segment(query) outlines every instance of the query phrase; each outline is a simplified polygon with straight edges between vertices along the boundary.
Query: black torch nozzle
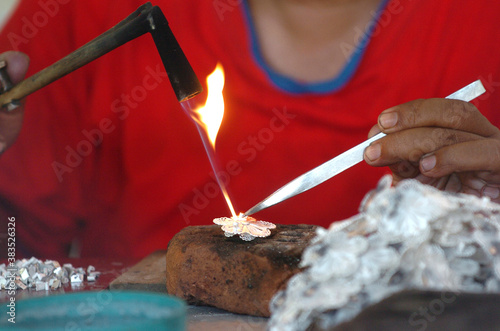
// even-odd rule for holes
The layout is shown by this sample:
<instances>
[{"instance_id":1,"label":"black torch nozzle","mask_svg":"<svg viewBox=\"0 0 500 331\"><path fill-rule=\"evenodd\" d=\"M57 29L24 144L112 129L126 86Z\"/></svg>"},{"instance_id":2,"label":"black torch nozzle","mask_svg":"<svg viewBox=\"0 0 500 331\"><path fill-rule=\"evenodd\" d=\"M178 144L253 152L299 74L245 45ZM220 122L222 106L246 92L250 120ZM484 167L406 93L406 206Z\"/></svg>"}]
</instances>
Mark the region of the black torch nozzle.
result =
<instances>
[{"instance_id":1,"label":"black torch nozzle","mask_svg":"<svg viewBox=\"0 0 500 331\"><path fill-rule=\"evenodd\" d=\"M169 78L170 82L179 102L186 101L202 91L202 87L190 64L172 32L164 15L159 7L155 6L151 10L148 15L148 21L150 25L150 31Z\"/></svg>"}]
</instances>

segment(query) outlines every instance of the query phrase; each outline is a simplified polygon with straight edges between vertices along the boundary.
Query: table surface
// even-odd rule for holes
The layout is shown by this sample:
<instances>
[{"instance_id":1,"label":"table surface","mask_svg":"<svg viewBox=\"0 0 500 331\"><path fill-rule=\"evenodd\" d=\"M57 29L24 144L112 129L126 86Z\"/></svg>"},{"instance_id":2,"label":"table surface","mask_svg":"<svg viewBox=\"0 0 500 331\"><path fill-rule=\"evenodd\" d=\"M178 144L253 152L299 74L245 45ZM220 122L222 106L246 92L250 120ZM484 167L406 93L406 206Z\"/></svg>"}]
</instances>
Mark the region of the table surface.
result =
<instances>
[{"instance_id":1,"label":"table surface","mask_svg":"<svg viewBox=\"0 0 500 331\"><path fill-rule=\"evenodd\" d=\"M158 251L142 260L126 259L119 260L101 259L58 259L59 264L70 263L76 268L81 267L85 269L91 265L102 274L93 282L85 281L79 284L69 283L56 290L43 291L36 291L33 287L25 290L18 289L15 296L16 300L84 291L96 291L109 290L113 291L128 290L150 291L160 293L166 293L165 267L165 251ZM266 330L267 318L234 314L214 307L195 306L189 305L187 311L187 327L188 331L201 330L207 331L224 330L246 330L251 331ZM0 290L0 302L5 302L11 298L5 290Z\"/></svg>"},{"instance_id":2,"label":"table surface","mask_svg":"<svg viewBox=\"0 0 500 331\"><path fill-rule=\"evenodd\" d=\"M333 330L337 331L410 330L409 318L416 312L421 312L421 309L442 309L437 304L441 302L444 294L447 300L440 313L431 316L432 320L426 321L426 331L465 330L500 330L500 293L449 293L434 291L418 291L414 290L397 293L379 303L369 307L351 321L337 326ZM165 281L165 251L158 251L141 260L72 259L59 260L60 264L71 263L75 267L82 267L86 269L89 265L93 265L102 275L94 282L84 281L81 285L67 284L57 290L37 291L33 289L17 290L15 299L19 299L60 294L81 291L105 291L136 290L166 293ZM188 331L202 330L206 331L233 330L266 330L268 318L234 314L214 307L188 306L187 313L187 327ZM6 302L9 298L6 290L0 290L0 302Z\"/></svg>"}]
</instances>

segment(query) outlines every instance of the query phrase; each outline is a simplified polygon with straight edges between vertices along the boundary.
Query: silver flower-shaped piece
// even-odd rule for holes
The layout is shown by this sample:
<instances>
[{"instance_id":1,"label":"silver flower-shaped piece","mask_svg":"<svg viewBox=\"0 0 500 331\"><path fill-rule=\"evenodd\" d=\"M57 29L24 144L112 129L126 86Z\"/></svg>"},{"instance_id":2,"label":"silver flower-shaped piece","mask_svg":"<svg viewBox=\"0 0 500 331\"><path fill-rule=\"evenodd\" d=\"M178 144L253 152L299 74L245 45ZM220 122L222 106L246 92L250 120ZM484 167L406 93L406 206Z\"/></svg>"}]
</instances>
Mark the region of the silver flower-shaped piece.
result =
<instances>
[{"instance_id":1,"label":"silver flower-shaped piece","mask_svg":"<svg viewBox=\"0 0 500 331\"><path fill-rule=\"evenodd\" d=\"M269 236L271 233L270 229L276 228L275 224L269 222L257 220L254 217L246 216L241 213L237 216L216 218L213 221L214 223L222 226L221 228L224 232L226 237L231 237L235 235L239 235L242 240L249 241L253 240L257 237L261 237L261 238Z\"/></svg>"}]
</instances>

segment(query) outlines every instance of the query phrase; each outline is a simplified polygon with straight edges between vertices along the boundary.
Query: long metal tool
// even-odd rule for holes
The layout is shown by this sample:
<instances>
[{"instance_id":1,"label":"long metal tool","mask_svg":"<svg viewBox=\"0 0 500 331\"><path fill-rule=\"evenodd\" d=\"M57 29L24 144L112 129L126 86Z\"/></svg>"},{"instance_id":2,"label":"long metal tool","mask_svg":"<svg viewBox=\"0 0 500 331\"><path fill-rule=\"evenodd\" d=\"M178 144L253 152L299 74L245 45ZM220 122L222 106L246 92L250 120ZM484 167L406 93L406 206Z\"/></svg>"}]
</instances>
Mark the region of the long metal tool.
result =
<instances>
[{"instance_id":1,"label":"long metal tool","mask_svg":"<svg viewBox=\"0 0 500 331\"><path fill-rule=\"evenodd\" d=\"M379 133L369 139L302 175L296 178L276 191L268 197L247 211L245 215L250 215L281 202L306 191L318 185L362 161L363 159L364 150L373 142L385 136L385 133ZM450 99L455 99L468 102L484 93L486 90L479 79L445 98Z\"/></svg>"},{"instance_id":2,"label":"long metal tool","mask_svg":"<svg viewBox=\"0 0 500 331\"><path fill-rule=\"evenodd\" d=\"M10 111L18 106L21 99L47 85L122 45L136 38L149 32L152 36L167 73L172 86L179 102L187 100L202 91L202 87L189 63L168 25L167 21L160 8L148 2L140 7L126 18L110 29L57 62L10 88L5 88L0 95L0 106ZM4 67L0 72L2 79L6 79Z\"/></svg>"}]
</instances>

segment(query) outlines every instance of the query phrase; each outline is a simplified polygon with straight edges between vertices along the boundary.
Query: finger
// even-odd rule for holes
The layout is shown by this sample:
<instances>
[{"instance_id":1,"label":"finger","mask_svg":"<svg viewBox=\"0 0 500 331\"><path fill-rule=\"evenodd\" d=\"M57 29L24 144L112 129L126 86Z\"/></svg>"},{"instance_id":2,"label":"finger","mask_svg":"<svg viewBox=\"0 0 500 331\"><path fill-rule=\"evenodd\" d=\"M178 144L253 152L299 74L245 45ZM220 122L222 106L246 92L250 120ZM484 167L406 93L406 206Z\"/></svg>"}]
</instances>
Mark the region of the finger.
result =
<instances>
[{"instance_id":1,"label":"finger","mask_svg":"<svg viewBox=\"0 0 500 331\"><path fill-rule=\"evenodd\" d=\"M378 119L378 124L383 132L387 133L391 133L412 128L425 127L440 127L453 129L477 134L486 137L488 137L500 131L488 121L477 109L473 104L459 100L445 99L436 99L424 99L416 100L390 108L382 112Z\"/></svg>"},{"instance_id":2,"label":"finger","mask_svg":"<svg viewBox=\"0 0 500 331\"><path fill-rule=\"evenodd\" d=\"M480 138L479 136L469 133L455 130L438 128L425 128L411 129L390 134L372 143L364 152L364 158L367 163L373 166L386 166L394 164L404 160L418 163L423 155L431 153L445 146L456 144L471 140L476 140Z\"/></svg>"},{"instance_id":3,"label":"finger","mask_svg":"<svg viewBox=\"0 0 500 331\"><path fill-rule=\"evenodd\" d=\"M445 191L449 192L458 193L462 188L463 187L462 182L459 176L455 173L454 173L450 175L446 184L444 188Z\"/></svg>"},{"instance_id":4,"label":"finger","mask_svg":"<svg viewBox=\"0 0 500 331\"><path fill-rule=\"evenodd\" d=\"M368 138L370 138L381 132L380 127L378 125L374 125L370 130L368 134Z\"/></svg>"},{"instance_id":5,"label":"finger","mask_svg":"<svg viewBox=\"0 0 500 331\"><path fill-rule=\"evenodd\" d=\"M401 181L405 179L411 178L415 178L420 172L418 163L413 163L406 161L402 161L397 163L390 166L389 167L392 173L393 179L393 184L396 185Z\"/></svg>"},{"instance_id":6,"label":"finger","mask_svg":"<svg viewBox=\"0 0 500 331\"><path fill-rule=\"evenodd\" d=\"M420 161L420 171L425 175L431 177L440 177L445 176L454 172L477 171L482 171L489 172L496 177L500 172L500 141L496 139L481 139L468 141L450 146L444 147L428 155L425 155Z\"/></svg>"},{"instance_id":7,"label":"finger","mask_svg":"<svg viewBox=\"0 0 500 331\"><path fill-rule=\"evenodd\" d=\"M7 72L12 82L15 84L19 82L24 78L29 66L29 57L25 54L20 52L14 51L9 51L4 53L0 54L0 61L5 60L7 64Z\"/></svg>"},{"instance_id":8,"label":"finger","mask_svg":"<svg viewBox=\"0 0 500 331\"><path fill-rule=\"evenodd\" d=\"M465 194L473 195L477 197L481 197L481 192L478 191L470 188L466 186L463 186L461 192L459 193L467 193Z\"/></svg>"},{"instance_id":9,"label":"finger","mask_svg":"<svg viewBox=\"0 0 500 331\"><path fill-rule=\"evenodd\" d=\"M0 111L0 154L4 152L7 148L13 144L19 133L22 125L23 115L23 107L19 107L12 111ZM14 85L23 79L27 71L29 64L29 57L21 52L10 51L0 54L0 61L6 61L7 65L7 73Z\"/></svg>"},{"instance_id":10,"label":"finger","mask_svg":"<svg viewBox=\"0 0 500 331\"><path fill-rule=\"evenodd\" d=\"M468 191L472 190L476 192L481 196L486 196L492 199L498 199L500 196L500 179L497 175L494 180L485 180L479 176L483 175L487 172L478 172L480 173L472 172L459 173L461 182L462 182L464 187L466 187Z\"/></svg>"},{"instance_id":11,"label":"finger","mask_svg":"<svg viewBox=\"0 0 500 331\"><path fill-rule=\"evenodd\" d=\"M479 197L485 197L483 196L489 197L492 201L496 202L500 202L500 187L487 184L483 184L485 185L480 189L479 190L465 185L462 186L462 188L461 192L469 194L472 194Z\"/></svg>"},{"instance_id":12,"label":"finger","mask_svg":"<svg viewBox=\"0 0 500 331\"><path fill-rule=\"evenodd\" d=\"M434 178L425 176L425 175L420 174L414 178L424 184L432 186L440 190L456 193L462 189L462 184L459 178L455 173L449 176L438 178Z\"/></svg>"},{"instance_id":13,"label":"finger","mask_svg":"<svg viewBox=\"0 0 500 331\"><path fill-rule=\"evenodd\" d=\"M500 187L496 186L485 185L481 191L481 195L489 197L492 200L496 202L498 202L499 199L500 201Z\"/></svg>"}]
</instances>

